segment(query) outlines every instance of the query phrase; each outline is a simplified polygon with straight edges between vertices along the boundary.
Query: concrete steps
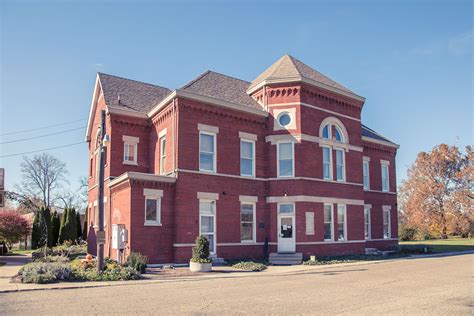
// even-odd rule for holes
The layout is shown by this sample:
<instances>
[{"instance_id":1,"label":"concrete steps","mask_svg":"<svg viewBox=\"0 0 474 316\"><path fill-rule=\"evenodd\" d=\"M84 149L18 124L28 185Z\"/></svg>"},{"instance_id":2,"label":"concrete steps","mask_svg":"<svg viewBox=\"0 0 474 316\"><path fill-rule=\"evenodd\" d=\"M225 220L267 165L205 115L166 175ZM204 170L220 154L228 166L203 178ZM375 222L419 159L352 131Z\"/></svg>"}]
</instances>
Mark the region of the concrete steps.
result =
<instances>
[{"instance_id":1,"label":"concrete steps","mask_svg":"<svg viewBox=\"0 0 474 316\"><path fill-rule=\"evenodd\" d=\"M270 264L275 265L298 265L302 263L303 256L302 253L271 253L269 256L269 260Z\"/></svg>"}]
</instances>

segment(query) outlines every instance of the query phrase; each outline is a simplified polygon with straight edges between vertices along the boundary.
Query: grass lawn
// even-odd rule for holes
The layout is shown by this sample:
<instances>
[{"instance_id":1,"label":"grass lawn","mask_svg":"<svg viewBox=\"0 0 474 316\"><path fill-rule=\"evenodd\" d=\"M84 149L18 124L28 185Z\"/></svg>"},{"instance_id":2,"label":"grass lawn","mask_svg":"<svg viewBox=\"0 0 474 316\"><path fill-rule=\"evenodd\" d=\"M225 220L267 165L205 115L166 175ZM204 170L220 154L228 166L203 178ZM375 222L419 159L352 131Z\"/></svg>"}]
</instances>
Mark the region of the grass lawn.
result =
<instances>
[{"instance_id":1,"label":"grass lawn","mask_svg":"<svg viewBox=\"0 0 474 316\"><path fill-rule=\"evenodd\" d=\"M474 250L474 239L460 238L451 238L446 240L439 239L435 240L415 241L411 241L399 242L400 245L425 245L429 246L433 248L433 253L463 251Z\"/></svg>"},{"instance_id":2,"label":"grass lawn","mask_svg":"<svg viewBox=\"0 0 474 316\"><path fill-rule=\"evenodd\" d=\"M31 249L29 250L10 250L8 254L6 255L26 255L31 254L32 250Z\"/></svg>"}]
</instances>

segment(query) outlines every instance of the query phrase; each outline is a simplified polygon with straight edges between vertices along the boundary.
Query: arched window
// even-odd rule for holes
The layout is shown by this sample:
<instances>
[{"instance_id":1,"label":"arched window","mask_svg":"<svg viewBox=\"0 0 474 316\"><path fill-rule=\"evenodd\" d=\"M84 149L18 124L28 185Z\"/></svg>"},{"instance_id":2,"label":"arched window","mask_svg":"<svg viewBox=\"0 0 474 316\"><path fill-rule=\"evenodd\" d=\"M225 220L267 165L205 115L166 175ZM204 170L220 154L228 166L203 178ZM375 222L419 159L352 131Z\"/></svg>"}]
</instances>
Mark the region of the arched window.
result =
<instances>
[{"instance_id":1,"label":"arched window","mask_svg":"<svg viewBox=\"0 0 474 316\"><path fill-rule=\"evenodd\" d=\"M331 125L329 123L325 125L322 132L322 138L329 139L330 139L330 129Z\"/></svg>"},{"instance_id":2,"label":"arched window","mask_svg":"<svg viewBox=\"0 0 474 316\"><path fill-rule=\"evenodd\" d=\"M321 122L319 136L321 138L343 143L348 143L349 141L348 133L343 124L340 120L334 117L328 117Z\"/></svg>"},{"instance_id":3,"label":"arched window","mask_svg":"<svg viewBox=\"0 0 474 316\"><path fill-rule=\"evenodd\" d=\"M339 142L343 142L344 141L342 133L339 127L337 125L333 127L335 127L335 140Z\"/></svg>"}]
</instances>

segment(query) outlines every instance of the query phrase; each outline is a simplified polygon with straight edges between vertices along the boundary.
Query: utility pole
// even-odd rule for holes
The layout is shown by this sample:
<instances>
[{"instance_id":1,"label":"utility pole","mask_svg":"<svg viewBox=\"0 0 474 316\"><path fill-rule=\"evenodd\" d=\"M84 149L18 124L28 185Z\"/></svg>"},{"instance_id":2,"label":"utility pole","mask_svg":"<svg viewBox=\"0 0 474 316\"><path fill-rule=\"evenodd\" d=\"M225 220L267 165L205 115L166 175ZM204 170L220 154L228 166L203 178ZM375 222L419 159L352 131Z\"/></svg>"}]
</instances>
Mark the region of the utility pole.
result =
<instances>
[{"instance_id":1,"label":"utility pole","mask_svg":"<svg viewBox=\"0 0 474 316\"><path fill-rule=\"evenodd\" d=\"M105 241L104 220L104 173L105 147L107 146L106 131L106 127L105 122L106 114L105 110L101 110L101 133L99 143L100 141L100 159L99 174L98 197L98 220L97 243L97 272L103 271L104 265L104 245Z\"/></svg>"}]
</instances>

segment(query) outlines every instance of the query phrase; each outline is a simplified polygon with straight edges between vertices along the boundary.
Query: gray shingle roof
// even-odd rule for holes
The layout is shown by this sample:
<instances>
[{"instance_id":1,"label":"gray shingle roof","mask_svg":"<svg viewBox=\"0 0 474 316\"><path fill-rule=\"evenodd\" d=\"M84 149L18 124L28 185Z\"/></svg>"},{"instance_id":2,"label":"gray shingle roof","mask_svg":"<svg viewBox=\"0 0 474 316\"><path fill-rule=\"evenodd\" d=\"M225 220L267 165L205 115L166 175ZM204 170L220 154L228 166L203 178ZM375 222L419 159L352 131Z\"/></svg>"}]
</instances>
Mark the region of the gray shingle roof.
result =
<instances>
[{"instance_id":1,"label":"gray shingle roof","mask_svg":"<svg viewBox=\"0 0 474 316\"><path fill-rule=\"evenodd\" d=\"M249 82L235 78L208 70L187 84L180 88L180 90L191 92L201 95L210 97L258 109L262 109L262 106L246 93L246 91L250 84Z\"/></svg>"},{"instance_id":2,"label":"gray shingle roof","mask_svg":"<svg viewBox=\"0 0 474 316\"><path fill-rule=\"evenodd\" d=\"M106 104L113 107L120 107L141 112L148 112L161 101L171 92L168 88L119 77L102 73L98 73Z\"/></svg>"},{"instance_id":3,"label":"gray shingle roof","mask_svg":"<svg viewBox=\"0 0 474 316\"><path fill-rule=\"evenodd\" d=\"M374 139L383 141L395 144L395 143L381 135L368 127L362 124L362 136L368 137Z\"/></svg>"},{"instance_id":4,"label":"gray shingle roof","mask_svg":"<svg viewBox=\"0 0 474 316\"><path fill-rule=\"evenodd\" d=\"M253 88L263 81L270 79L281 79L295 77L301 77L313 80L349 93L353 93L352 91L321 73L317 71L290 55L284 55L262 73L254 80L252 82L249 88Z\"/></svg>"}]
</instances>

